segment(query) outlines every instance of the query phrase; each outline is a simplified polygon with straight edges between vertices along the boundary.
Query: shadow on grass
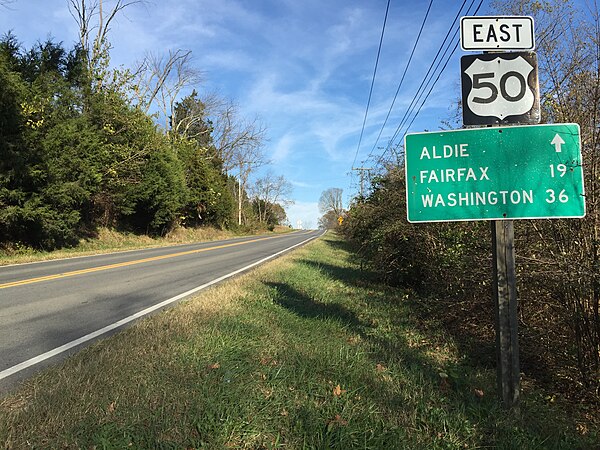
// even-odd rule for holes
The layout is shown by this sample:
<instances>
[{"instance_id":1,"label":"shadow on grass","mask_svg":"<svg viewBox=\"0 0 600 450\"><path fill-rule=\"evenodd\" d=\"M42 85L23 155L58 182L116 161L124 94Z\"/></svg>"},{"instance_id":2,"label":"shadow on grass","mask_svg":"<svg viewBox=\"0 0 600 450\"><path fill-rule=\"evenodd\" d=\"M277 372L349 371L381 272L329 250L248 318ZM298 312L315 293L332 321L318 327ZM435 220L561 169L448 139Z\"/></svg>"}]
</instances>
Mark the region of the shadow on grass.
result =
<instances>
[{"instance_id":1,"label":"shadow on grass","mask_svg":"<svg viewBox=\"0 0 600 450\"><path fill-rule=\"evenodd\" d=\"M377 278L375 273L367 269L343 267L337 265L305 259L300 259L299 263L326 273L330 278L342 281L349 285L358 286L362 286L376 282Z\"/></svg>"},{"instance_id":2,"label":"shadow on grass","mask_svg":"<svg viewBox=\"0 0 600 450\"><path fill-rule=\"evenodd\" d=\"M423 328L428 328L428 323L435 323L435 327L443 330L453 337L461 353L466 355L474 365L487 369L495 367L496 361L494 336L484 333L467 323L465 327L464 317L479 317L483 314L489 313L491 317L492 311L465 311L457 314L456 311L448 311L447 308L453 306L452 301L434 299L420 298L418 302L413 302L411 309L418 315L422 317L421 324ZM356 251L355 246L342 239L331 236L322 240L329 246L346 252L360 264L361 268L354 268L342 267L312 260L299 260L300 263L324 272L332 278L342 281L349 286L366 287L372 288L373 292L369 300L389 305L398 304L398 296L389 294L394 290L403 290L402 287L392 287L381 283L379 275L374 271L364 267ZM479 308L480 304L476 303L474 307Z\"/></svg>"},{"instance_id":3,"label":"shadow on grass","mask_svg":"<svg viewBox=\"0 0 600 450\"><path fill-rule=\"evenodd\" d=\"M418 325L419 329L426 332L430 325L437 329L441 329L448 333L455 341L461 354L467 355L472 364L485 368L494 368L496 363L495 339L485 340L479 335L457 327L451 323L454 319L443 311L443 307L436 302L426 305L432 300L423 300L424 304L417 303L411 293L410 305L406 305L405 300L399 298L405 290L401 287L392 287L383 283L376 272L368 269L345 267L305 259L298 262L324 272L329 276L350 286L367 287L370 292L369 302L376 302L386 308L393 308L407 307L418 316L422 317ZM424 355L419 356L420 352L408 347L408 342L394 342L389 339L371 336L370 340L378 346L387 349L390 355L394 354L413 364L424 364L428 366L427 372L436 378L437 370L429 370L434 363ZM332 248L345 251L352 257L358 258L355 247L343 239L330 238L322 240ZM406 324L412 320L406 317L404 313L397 313L391 320L396 325Z\"/></svg>"},{"instance_id":4,"label":"shadow on grass","mask_svg":"<svg viewBox=\"0 0 600 450\"><path fill-rule=\"evenodd\" d=\"M314 301L313 299L285 283L274 283L270 282L265 284L271 288L276 290L277 294L274 299L276 303L301 317L312 319L324 319L337 320L345 324L353 327L362 326L361 322L353 312L341 305L334 303L323 303Z\"/></svg>"},{"instance_id":5,"label":"shadow on grass","mask_svg":"<svg viewBox=\"0 0 600 450\"><path fill-rule=\"evenodd\" d=\"M353 304L323 304L287 285L277 285L280 294L278 303L304 317L313 318L326 317L340 320L350 325L353 331L371 345L370 359L376 363L396 361L399 365L408 369L432 387L444 387L439 375L440 371L450 374L450 387L447 393L457 408L462 411L468 420L479 422L485 411L502 411L493 393L488 392L484 399L477 398L473 389L478 386L469 385L476 380L460 375L465 369L460 362L441 362L429 354L433 343L415 344L400 332L396 332L377 329L377 325L360 315L363 322L357 319L361 306L357 304L355 312ZM419 309L418 305L406 303L403 288L392 288L380 283L376 274L369 270L359 269L356 264L349 267L328 262L303 259L298 263L317 270L330 278L346 285L362 287L367 297L357 301L369 303L368 313L395 315L392 321L393 325L418 326L418 314L411 314ZM443 325L446 318L442 316L430 325L436 330L448 333L458 345L460 353L464 355L476 366L495 367L495 341L484 341L470 335L469 343L454 334ZM566 444L576 438L561 424L554 428L547 423L547 417L543 414L529 417L527 421L518 423L520 439L540 439L541 443L548 439L556 439L556 448L571 448ZM341 240L327 238L322 241L332 248L347 251L350 258L354 257L352 246ZM501 424L489 441L493 443L499 436L511 433L511 420ZM499 424L490 419L483 427L497 428ZM531 403L531 407L537 410L539 405ZM573 448L579 448L576 443Z\"/></svg>"},{"instance_id":6,"label":"shadow on grass","mask_svg":"<svg viewBox=\"0 0 600 450\"><path fill-rule=\"evenodd\" d=\"M418 372L426 379L434 384L438 382L438 375L440 368L421 348L411 346L407 339L395 334L379 333L375 330L379 327L378 321L372 317L366 322L358 318L357 313L351 309L353 305L349 302L348 307L338 303L323 303L285 283L276 283L270 282L265 285L278 292L274 297L274 302L301 317L309 319L326 320L334 320L339 322L370 345L370 359L376 364L391 360L398 360L402 365ZM297 262L311 268L323 272L330 278L348 285L352 285L369 291L368 301L379 312L391 313L395 316L389 319L396 326L410 326L411 322L404 314L393 309L403 307L400 300L399 295L393 295L389 287L376 283L374 274L356 269L303 259ZM386 397L394 397L393 393L387 392Z\"/></svg>"},{"instance_id":7,"label":"shadow on grass","mask_svg":"<svg viewBox=\"0 0 600 450\"><path fill-rule=\"evenodd\" d=\"M351 253L356 250L355 245L340 237L336 235L328 234L321 238L322 241L326 243L330 246L336 249Z\"/></svg>"}]
</instances>

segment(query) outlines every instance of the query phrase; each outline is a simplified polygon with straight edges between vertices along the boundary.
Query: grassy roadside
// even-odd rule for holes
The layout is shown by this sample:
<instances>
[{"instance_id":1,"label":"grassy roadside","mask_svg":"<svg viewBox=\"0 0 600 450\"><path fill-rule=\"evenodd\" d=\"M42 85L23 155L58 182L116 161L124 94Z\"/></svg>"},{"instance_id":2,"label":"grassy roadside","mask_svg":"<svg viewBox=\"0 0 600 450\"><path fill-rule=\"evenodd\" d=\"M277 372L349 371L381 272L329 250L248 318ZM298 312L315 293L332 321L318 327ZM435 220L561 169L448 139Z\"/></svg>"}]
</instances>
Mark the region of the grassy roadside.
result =
<instances>
[{"instance_id":1,"label":"grassy roadside","mask_svg":"<svg viewBox=\"0 0 600 450\"><path fill-rule=\"evenodd\" d=\"M215 288L166 312L139 322L125 331L88 348L59 366L28 380L17 393L0 400L0 446L11 448L324 448L429 449L488 448L521 449L598 449L598 429L577 419L578 415L546 400L546 395L527 386L519 419L501 410L494 399L494 371L471 365L455 344L440 333L425 334L412 311L416 299L411 293L379 285L355 262L342 241L331 235L234 281Z\"/></svg>"},{"instance_id":2,"label":"grassy roadside","mask_svg":"<svg viewBox=\"0 0 600 450\"><path fill-rule=\"evenodd\" d=\"M53 251L41 251L28 248L20 248L0 249L0 265L23 263L87 255L153 247L228 239L243 236L249 233L236 232L209 227L195 228L184 228L180 227L163 237L157 237L119 232L105 228L100 228L96 236L81 240L77 246ZM291 231L288 227L276 227L274 233L283 233Z\"/></svg>"}]
</instances>

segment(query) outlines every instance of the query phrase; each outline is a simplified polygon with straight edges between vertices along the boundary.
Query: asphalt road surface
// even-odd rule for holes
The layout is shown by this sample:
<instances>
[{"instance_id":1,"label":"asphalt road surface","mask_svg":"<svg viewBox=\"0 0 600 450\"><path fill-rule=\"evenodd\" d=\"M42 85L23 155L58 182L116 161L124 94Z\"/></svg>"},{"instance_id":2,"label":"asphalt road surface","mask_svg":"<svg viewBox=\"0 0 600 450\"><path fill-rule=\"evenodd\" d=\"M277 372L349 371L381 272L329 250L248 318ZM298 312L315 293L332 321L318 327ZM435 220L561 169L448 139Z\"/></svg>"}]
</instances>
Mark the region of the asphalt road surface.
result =
<instances>
[{"instance_id":1,"label":"asphalt road surface","mask_svg":"<svg viewBox=\"0 0 600 450\"><path fill-rule=\"evenodd\" d=\"M40 368L53 363L94 340L138 318L175 302L299 246L321 235L319 231L301 231L286 234L251 237L205 243L158 248L44 262L0 267L0 391L5 391Z\"/></svg>"}]
</instances>

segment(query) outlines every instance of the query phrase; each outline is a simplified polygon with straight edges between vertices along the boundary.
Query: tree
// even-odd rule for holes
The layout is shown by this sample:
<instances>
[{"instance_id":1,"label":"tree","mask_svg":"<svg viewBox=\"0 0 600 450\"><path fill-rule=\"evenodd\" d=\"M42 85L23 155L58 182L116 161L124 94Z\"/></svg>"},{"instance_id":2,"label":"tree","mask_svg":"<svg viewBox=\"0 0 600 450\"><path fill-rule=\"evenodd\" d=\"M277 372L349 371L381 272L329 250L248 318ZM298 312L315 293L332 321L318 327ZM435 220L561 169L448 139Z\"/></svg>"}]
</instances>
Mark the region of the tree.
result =
<instances>
[{"instance_id":1,"label":"tree","mask_svg":"<svg viewBox=\"0 0 600 450\"><path fill-rule=\"evenodd\" d=\"M0 84L2 88L0 92L0 153L2 157L0 161L0 242L6 243L13 241L20 232L18 223L19 208L26 197L26 187L23 182L27 171L27 159L22 134L26 119L23 115L21 107L26 94L26 87L20 76L10 69L14 64L13 57L14 53L8 54L3 41L0 45Z\"/></svg>"},{"instance_id":2,"label":"tree","mask_svg":"<svg viewBox=\"0 0 600 450\"><path fill-rule=\"evenodd\" d=\"M194 86L200 81L200 73L191 66L191 52L179 50L162 57L149 54L136 71L134 89L134 97L138 106L147 112L151 104L156 103L162 111L166 121L165 130L172 139L192 139L200 145L207 159L211 160L213 165L227 174L237 169L237 188L230 193L238 199L238 224L242 225L243 211L243 193L247 185L251 172L266 163L263 151L266 130L257 117L251 121L240 117L239 108L233 102L211 95L200 98L195 88L191 94L178 101L177 100L184 88Z\"/></svg>"},{"instance_id":3,"label":"tree","mask_svg":"<svg viewBox=\"0 0 600 450\"><path fill-rule=\"evenodd\" d=\"M331 211L339 217L344 211L343 206L343 202L342 198L343 190L339 188L330 188L322 192L318 203L320 214L325 214L330 211Z\"/></svg>"},{"instance_id":4,"label":"tree","mask_svg":"<svg viewBox=\"0 0 600 450\"><path fill-rule=\"evenodd\" d=\"M26 52L11 33L0 40L0 151L0 241L49 248L75 243L81 235L94 231L97 226L120 227L144 232L163 233L177 224L227 226L233 218L234 192L238 193L240 215L254 216L246 188L251 172L265 163L263 148L265 129L257 119L247 121L241 117L237 106L216 96L199 96L196 90L180 99L185 90L199 82L198 72L191 66L191 52L178 50L163 57L148 55L140 73L110 68L110 44L108 36L115 19L123 10L142 0L69 0L69 8L79 27L80 42L71 50L50 40L38 43ZM280 204L269 198L258 205L261 219L273 224L286 216ZM161 130L148 113L149 104L159 105L169 122ZM238 169L238 182L227 172Z\"/></svg>"},{"instance_id":5,"label":"tree","mask_svg":"<svg viewBox=\"0 0 600 450\"><path fill-rule=\"evenodd\" d=\"M193 226L210 224L219 227L226 227L233 218L234 200L228 185L227 177L212 162L207 156L206 150L193 140L181 139L172 144L183 166L188 192L188 197L182 212L183 224Z\"/></svg>"},{"instance_id":6,"label":"tree","mask_svg":"<svg viewBox=\"0 0 600 450\"><path fill-rule=\"evenodd\" d=\"M18 103L12 106L3 100L1 108L13 117L4 130L12 133L1 140L10 144L0 163L0 201L3 205L1 223L3 240L41 247L50 248L75 242L78 232L85 227L86 213L89 209L91 198L98 186L98 165L94 164L95 152L101 145L96 132L80 113L80 100L73 71L76 66L77 51L68 52L59 44L49 41L37 44L27 52L21 51L13 36L6 36L0 44L2 59L8 57L10 70L3 74L8 78L1 83L9 88L4 92L12 96L18 92ZM22 86L18 91L13 91L16 85ZM17 129L11 125L19 122Z\"/></svg>"},{"instance_id":7,"label":"tree","mask_svg":"<svg viewBox=\"0 0 600 450\"><path fill-rule=\"evenodd\" d=\"M219 100L213 97L207 104L208 116L213 124L213 140L218 157L223 161L223 168L226 173L237 168L242 172L251 168L255 169L265 164L266 162L262 149L266 139L266 128L257 117L250 120L240 117L239 109L237 105L231 101Z\"/></svg>"},{"instance_id":8,"label":"tree","mask_svg":"<svg viewBox=\"0 0 600 450\"><path fill-rule=\"evenodd\" d=\"M209 113L206 101L199 98L198 92L194 89L191 94L187 96L175 103L171 123L171 131L176 136L185 138L194 141L201 147L208 150L209 148L216 158L216 151L214 147L212 132L214 130L212 121L208 116Z\"/></svg>"},{"instance_id":9,"label":"tree","mask_svg":"<svg viewBox=\"0 0 600 450\"><path fill-rule=\"evenodd\" d=\"M137 106L147 113L154 103L160 109L166 122L165 127L166 132L173 130L178 131L178 123L174 115L175 104L184 89L198 84L201 78L199 71L192 66L192 52L179 49L175 51L169 50L168 54L162 55L148 53L135 71L133 90L133 96L136 101Z\"/></svg>"},{"instance_id":10,"label":"tree","mask_svg":"<svg viewBox=\"0 0 600 450\"><path fill-rule=\"evenodd\" d=\"M128 197L134 200L135 204L133 211L127 218L130 224L137 230L164 235L178 222L178 217L188 198L188 192L185 178L180 161L171 150L168 140L161 133L156 133L153 151L149 153L141 174L140 182L129 186Z\"/></svg>"},{"instance_id":11,"label":"tree","mask_svg":"<svg viewBox=\"0 0 600 450\"><path fill-rule=\"evenodd\" d=\"M324 229L336 229L339 225L339 218L340 216L336 214L333 210L328 211L319 218L319 222L318 224L319 228Z\"/></svg>"},{"instance_id":12,"label":"tree","mask_svg":"<svg viewBox=\"0 0 600 450\"><path fill-rule=\"evenodd\" d=\"M287 214L284 208L281 204L275 204L271 205L270 216L273 224L278 225L289 225ZM269 217L267 221L269 224Z\"/></svg>"},{"instance_id":13,"label":"tree","mask_svg":"<svg viewBox=\"0 0 600 450\"><path fill-rule=\"evenodd\" d=\"M92 84L101 87L108 72L110 45L108 35L112 22L118 14L131 5L143 3L143 0L116 0L113 7L108 10L104 10L104 0L69 0L69 10L78 25L80 45L84 53L87 70Z\"/></svg>"},{"instance_id":14,"label":"tree","mask_svg":"<svg viewBox=\"0 0 600 450\"><path fill-rule=\"evenodd\" d=\"M548 360L560 354L566 366L578 367L580 385L596 390L600 384L600 222L600 95L600 15L595 3L585 11L580 11L571 3L558 0L542 1L515 0L496 4L502 13L532 15L536 25L542 119L546 123L575 122L580 125L586 194L586 218L579 220L542 221L522 221L516 231L519 241L518 253L523 257L519 266L520 294L523 299L523 326L552 343Z\"/></svg>"},{"instance_id":15,"label":"tree","mask_svg":"<svg viewBox=\"0 0 600 450\"><path fill-rule=\"evenodd\" d=\"M563 0L549 1L510 0L497 3L502 15L532 15L536 23L542 114L542 121L547 123L576 122L580 124L586 193L586 218L574 220L521 220L515 226L519 297L519 332L527 338L521 340L522 370L540 381L552 382L578 399L587 394L596 400L600 379L600 128L600 22L597 9L581 14L572 3ZM490 239L489 226L485 222L411 225L407 223L404 171L401 166L388 168L386 173L374 180L371 192L364 201L351 205L341 230L354 244L371 268L391 284L397 284L423 292L423 314L444 315L448 331L458 333L464 342L471 340L464 337L471 333L475 343L488 338L493 327L493 315L481 312L489 311L490 253L487 243Z\"/></svg>"},{"instance_id":16,"label":"tree","mask_svg":"<svg viewBox=\"0 0 600 450\"><path fill-rule=\"evenodd\" d=\"M339 188L330 188L324 191L323 191L320 197L318 205L320 211L322 215L318 225L320 228L331 229L335 228L339 226L338 219L343 216L344 212L342 196L343 190Z\"/></svg>"},{"instance_id":17,"label":"tree","mask_svg":"<svg viewBox=\"0 0 600 450\"><path fill-rule=\"evenodd\" d=\"M275 176L272 172L268 172L265 176L256 180L251 190L254 200L259 222L267 223L269 215L275 218L274 214L276 205L280 207L289 205L294 202L288 198L292 191L292 185L282 176Z\"/></svg>"}]
</instances>

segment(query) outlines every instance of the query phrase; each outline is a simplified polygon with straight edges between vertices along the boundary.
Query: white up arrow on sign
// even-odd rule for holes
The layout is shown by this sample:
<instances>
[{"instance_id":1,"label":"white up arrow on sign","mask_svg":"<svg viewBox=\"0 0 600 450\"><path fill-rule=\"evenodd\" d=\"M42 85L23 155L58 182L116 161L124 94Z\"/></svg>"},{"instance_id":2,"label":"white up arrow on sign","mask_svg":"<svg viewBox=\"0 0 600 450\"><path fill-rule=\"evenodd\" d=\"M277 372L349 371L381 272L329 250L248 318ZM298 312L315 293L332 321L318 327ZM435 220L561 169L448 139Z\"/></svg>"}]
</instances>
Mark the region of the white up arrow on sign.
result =
<instances>
[{"instance_id":1,"label":"white up arrow on sign","mask_svg":"<svg viewBox=\"0 0 600 450\"><path fill-rule=\"evenodd\" d=\"M565 141L561 138L559 134L557 133L551 142L551 144L555 146L556 152L561 152L562 150L562 145L565 144Z\"/></svg>"}]
</instances>

